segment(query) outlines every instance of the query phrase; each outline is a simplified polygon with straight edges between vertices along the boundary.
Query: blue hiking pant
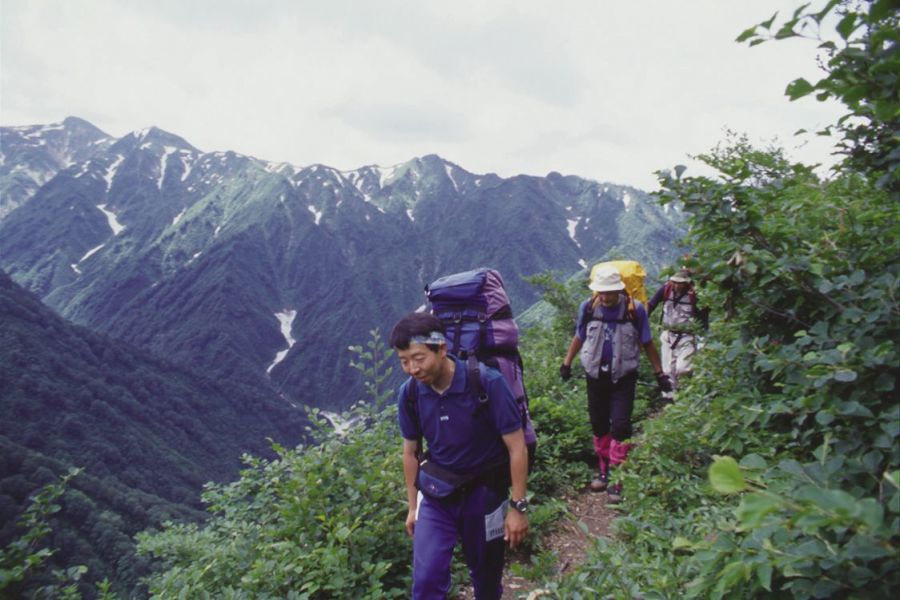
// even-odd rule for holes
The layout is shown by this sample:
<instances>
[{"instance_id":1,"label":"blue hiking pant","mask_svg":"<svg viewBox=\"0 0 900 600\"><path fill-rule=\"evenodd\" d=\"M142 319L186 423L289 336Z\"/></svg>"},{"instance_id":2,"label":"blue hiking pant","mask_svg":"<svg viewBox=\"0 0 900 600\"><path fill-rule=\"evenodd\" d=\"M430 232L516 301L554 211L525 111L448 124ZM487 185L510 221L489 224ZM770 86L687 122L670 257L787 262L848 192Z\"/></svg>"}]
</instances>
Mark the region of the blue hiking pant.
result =
<instances>
[{"instance_id":1,"label":"blue hiking pant","mask_svg":"<svg viewBox=\"0 0 900 600\"><path fill-rule=\"evenodd\" d=\"M503 525L507 506L507 489L481 485L449 499L436 499L424 496L419 506L413 541L413 600L445 600L451 584L450 567L454 547L460 539L477 600L500 600L502 592L502 574L504 559Z\"/></svg>"}]
</instances>

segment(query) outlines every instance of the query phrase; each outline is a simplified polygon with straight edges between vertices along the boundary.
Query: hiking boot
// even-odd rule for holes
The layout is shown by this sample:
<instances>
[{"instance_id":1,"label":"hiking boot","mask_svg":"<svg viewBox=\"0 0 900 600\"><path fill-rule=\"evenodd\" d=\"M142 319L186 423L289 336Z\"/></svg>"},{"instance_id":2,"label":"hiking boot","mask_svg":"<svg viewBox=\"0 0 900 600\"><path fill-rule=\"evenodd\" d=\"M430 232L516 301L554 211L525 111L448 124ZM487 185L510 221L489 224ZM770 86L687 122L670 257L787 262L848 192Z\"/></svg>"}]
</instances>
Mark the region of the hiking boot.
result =
<instances>
[{"instance_id":1,"label":"hiking boot","mask_svg":"<svg viewBox=\"0 0 900 600\"><path fill-rule=\"evenodd\" d=\"M591 480L590 487L591 491L597 492L601 492L607 490L608 484L608 475L605 473L598 473L592 481Z\"/></svg>"},{"instance_id":2,"label":"hiking boot","mask_svg":"<svg viewBox=\"0 0 900 600\"><path fill-rule=\"evenodd\" d=\"M613 504L617 504L621 502L622 496L622 483L617 483L608 486L607 490L608 498L609 503Z\"/></svg>"}]
</instances>

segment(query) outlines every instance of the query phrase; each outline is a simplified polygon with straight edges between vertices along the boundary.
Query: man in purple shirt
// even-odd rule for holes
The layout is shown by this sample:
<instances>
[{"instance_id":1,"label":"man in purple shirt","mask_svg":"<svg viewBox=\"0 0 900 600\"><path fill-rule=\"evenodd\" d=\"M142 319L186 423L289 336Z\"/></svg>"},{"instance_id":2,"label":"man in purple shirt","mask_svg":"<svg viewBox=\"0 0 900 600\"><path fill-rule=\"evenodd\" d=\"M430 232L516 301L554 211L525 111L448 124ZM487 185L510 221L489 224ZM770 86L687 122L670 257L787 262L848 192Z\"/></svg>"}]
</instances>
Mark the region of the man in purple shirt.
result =
<instances>
[{"instance_id":1,"label":"man in purple shirt","mask_svg":"<svg viewBox=\"0 0 900 600\"><path fill-rule=\"evenodd\" d=\"M574 336L560 370L561 377L565 380L571 378L571 363L580 351L581 362L586 372L588 405L595 451L598 457L598 474L591 483L591 489L597 491L607 490L609 499L613 503L621 501L622 487L620 483L609 485L610 468L624 462L630 447L625 441L632 436L631 416L633 411L640 352L642 347L656 373L659 388L663 391L671 391L671 383L662 370L658 353L654 345L645 308L640 302L629 297L625 292L625 286L617 269L613 267L597 269L589 285L594 295L581 304Z\"/></svg>"},{"instance_id":2,"label":"man in purple shirt","mask_svg":"<svg viewBox=\"0 0 900 600\"><path fill-rule=\"evenodd\" d=\"M406 530L413 538L413 599L445 599L450 587L450 565L454 546L460 538L477 600L496 600L500 598L505 541L514 549L524 538L528 530L526 490L528 457L519 409L502 374L479 363L475 369L447 352L444 327L439 318L427 313L411 313L396 323L389 342L396 350L404 372L411 376L398 391L398 412L403 441L403 464L408 504ZM427 442L428 452L422 455L421 439Z\"/></svg>"}]
</instances>

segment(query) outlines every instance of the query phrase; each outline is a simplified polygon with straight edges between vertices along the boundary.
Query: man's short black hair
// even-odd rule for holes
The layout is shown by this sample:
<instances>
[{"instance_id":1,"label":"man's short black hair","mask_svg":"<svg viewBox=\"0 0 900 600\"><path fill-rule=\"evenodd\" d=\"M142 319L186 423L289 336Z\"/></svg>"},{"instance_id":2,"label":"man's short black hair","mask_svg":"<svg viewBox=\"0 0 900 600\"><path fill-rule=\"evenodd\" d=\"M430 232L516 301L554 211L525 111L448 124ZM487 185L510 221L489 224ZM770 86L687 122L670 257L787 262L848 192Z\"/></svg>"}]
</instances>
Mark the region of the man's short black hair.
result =
<instances>
[{"instance_id":1,"label":"man's short black hair","mask_svg":"<svg viewBox=\"0 0 900 600\"><path fill-rule=\"evenodd\" d=\"M440 319L429 313L421 312L415 312L407 315L400 319L394 327L390 335L390 346L395 349L402 350L408 349L412 338L417 336L428 337L431 332L438 331L442 334L446 333L445 327ZM425 344L435 352L439 349L439 345L429 344Z\"/></svg>"}]
</instances>

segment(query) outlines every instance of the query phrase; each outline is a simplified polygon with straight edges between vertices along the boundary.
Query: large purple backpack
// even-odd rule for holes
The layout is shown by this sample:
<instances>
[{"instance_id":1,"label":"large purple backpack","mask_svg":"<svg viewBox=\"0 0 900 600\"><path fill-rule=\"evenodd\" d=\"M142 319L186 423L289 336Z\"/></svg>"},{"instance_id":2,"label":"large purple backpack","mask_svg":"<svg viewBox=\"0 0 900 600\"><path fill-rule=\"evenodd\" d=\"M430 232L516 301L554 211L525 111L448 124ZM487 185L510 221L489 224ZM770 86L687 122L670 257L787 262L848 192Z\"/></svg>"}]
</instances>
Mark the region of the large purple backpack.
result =
<instances>
[{"instance_id":1,"label":"large purple backpack","mask_svg":"<svg viewBox=\"0 0 900 600\"><path fill-rule=\"evenodd\" d=\"M533 464L536 436L529 412L527 395L524 386L522 360L517 348L519 331L513 315L500 273L493 269L482 268L439 278L425 288L432 311L445 325L448 342L448 350L464 361L473 355L479 361L500 371L513 393L521 412L526 444L529 448L529 465Z\"/></svg>"}]
</instances>

